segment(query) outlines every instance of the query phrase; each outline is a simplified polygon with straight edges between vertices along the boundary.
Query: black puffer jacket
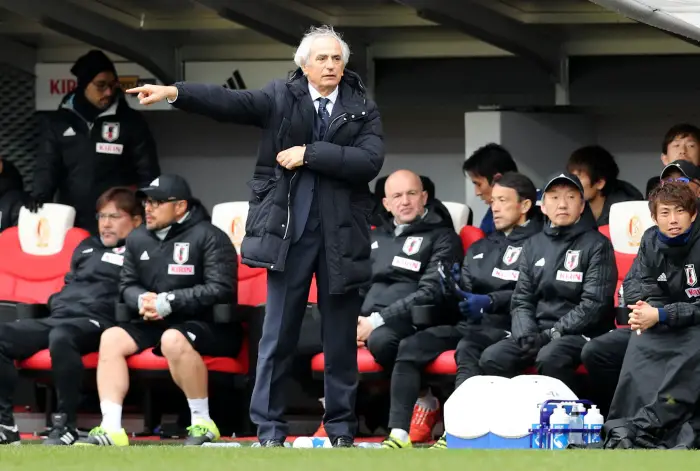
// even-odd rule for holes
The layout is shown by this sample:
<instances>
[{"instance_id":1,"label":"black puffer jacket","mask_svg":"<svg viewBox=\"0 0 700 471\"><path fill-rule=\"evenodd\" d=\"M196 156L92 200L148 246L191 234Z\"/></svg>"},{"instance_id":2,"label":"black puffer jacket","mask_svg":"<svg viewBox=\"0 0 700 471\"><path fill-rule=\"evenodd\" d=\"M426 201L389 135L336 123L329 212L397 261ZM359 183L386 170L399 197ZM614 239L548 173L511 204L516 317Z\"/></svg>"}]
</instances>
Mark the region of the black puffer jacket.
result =
<instances>
[{"instance_id":1,"label":"black puffer jacket","mask_svg":"<svg viewBox=\"0 0 700 471\"><path fill-rule=\"evenodd\" d=\"M3 169L0 175L0 232L7 228L17 225L20 210L22 206L25 195L23 188L23 181L21 175L15 166L7 160L3 158Z\"/></svg>"},{"instance_id":2,"label":"black puffer jacket","mask_svg":"<svg viewBox=\"0 0 700 471\"><path fill-rule=\"evenodd\" d=\"M119 242L116 247L110 248L103 245L99 237L94 236L86 239L76 248L72 256L70 272L65 276L65 284L61 291L51 296L48 303L52 318L67 318L86 317L99 320L109 325L115 324L115 307L119 294L119 280L125 252L124 241Z\"/></svg>"},{"instance_id":3,"label":"black puffer jacket","mask_svg":"<svg viewBox=\"0 0 700 471\"><path fill-rule=\"evenodd\" d=\"M178 96L173 105L183 110L205 115L218 120L256 126L263 129L254 176L249 185L252 190L244 240L241 249L243 263L253 267L262 267L277 271L285 270L286 255L291 242L291 205L296 172L282 169L275 160L280 151L296 146L306 145L304 166L317 175L317 195L330 277L330 294L338 294L366 284L371 277L369 219L374 206L368 185L378 174L384 162L384 145L380 115L375 103L367 98L365 89L358 75L346 69L340 83L338 100L334 105L330 125L323 141L313 142L314 116L315 111L308 89L308 82L299 68L289 81L275 80L260 90L230 90L217 85L177 83Z\"/></svg>"},{"instance_id":4,"label":"black puffer jacket","mask_svg":"<svg viewBox=\"0 0 700 471\"><path fill-rule=\"evenodd\" d=\"M44 127L34 170L33 194L40 202L51 202L58 190L58 202L74 207L76 211L76 226L96 232L95 207L96 201L103 192L114 186L146 186L160 174L155 145L148 126L141 113L130 108L123 98L119 99L109 108L96 117L94 122L89 122L76 111L73 105L73 92L64 98L58 110L50 114Z\"/></svg>"},{"instance_id":5,"label":"black puffer jacket","mask_svg":"<svg viewBox=\"0 0 700 471\"><path fill-rule=\"evenodd\" d=\"M126 253L121 276L120 293L123 300L132 310L137 311L139 295L146 292L175 294L170 303L173 312L165 318L166 322L173 324L189 319L212 321L212 307L217 304L237 304L237 254L228 236L218 228L211 224L209 216L201 205L194 204L188 217L181 223L174 223L162 241L143 225L132 232L126 240Z\"/></svg>"},{"instance_id":6,"label":"black puffer jacket","mask_svg":"<svg viewBox=\"0 0 700 471\"><path fill-rule=\"evenodd\" d=\"M527 225L517 227L507 236L501 231L492 232L489 236L474 243L469 249L463 261L460 282L460 286L464 291L484 295L489 295L492 301L492 312L484 315L481 324L490 326L505 330L511 330L510 306L514 288L519 277L519 260L521 256L523 246L528 239L542 231L542 223L540 219L529 220Z\"/></svg>"},{"instance_id":7,"label":"black puffer jacket","mask_svg":"<svg viewBox=\"0 0 700 471\"><path fill-rule=\"evenodd\" d=\"M448 267L454 262L458 262L463 252L461 242L452 225L448 212L442 204L427 205L428 212L425 216L406 227L400 235L396 236L394 223L386 217L381 226L372 231L372 274L371 285L365 296L361 313L367 315L377 311L387 324L394 322L411 322L411 308L417 305L439 305L442 301L440 282L437 267L440 260Z\"/></svg>"},{"instance_id":8,"label":"black puffer jacket","mask_svg":"<svg viewBox=\"0 0 700 471\"><path fill-rule=\"evenodd\" d=\"M645 198L638 189L626 181L618 180L615 183L610 193L606 197L602 212L600 216L596 222L598 226L601 226L609 224L609 216L610 208L613 204L621 202L642 200Z\"/></svg>"},{"instance_id":9,"label":"black puffer jacket","mask_svg":"<svg viewBox=\"0 0 700 471\"><path fill-rule=\"evenodd\" d=\"M583 217L572 226L553 228L547 220L543 231L525 242L520 263L520 276L512 297L511 309L513 338L518 339L554 327L563 335L580 335L597 336L614 328L613 304L617 280L617 269L615 264L613 247L609 239L596 230L592 218Z\"/></svg>"},{"instance_id":10,"label":"black puffer jacket","mask_svg":"<svg viewBox=\"0 0 700 471\"><path fill-rule=\"evenodd\" d=\"M675 246L668 243L654 226L648 230L655 232L654 237L644 237L638 255L641 279L642 299L654 307L660 308L666 313L660 313L660 323L675 327L683 327L700 324L700 281L698 277L700 270L700 220L696 219L691 228L688 240L685 244Z\"/></svg>"}]
</instances>

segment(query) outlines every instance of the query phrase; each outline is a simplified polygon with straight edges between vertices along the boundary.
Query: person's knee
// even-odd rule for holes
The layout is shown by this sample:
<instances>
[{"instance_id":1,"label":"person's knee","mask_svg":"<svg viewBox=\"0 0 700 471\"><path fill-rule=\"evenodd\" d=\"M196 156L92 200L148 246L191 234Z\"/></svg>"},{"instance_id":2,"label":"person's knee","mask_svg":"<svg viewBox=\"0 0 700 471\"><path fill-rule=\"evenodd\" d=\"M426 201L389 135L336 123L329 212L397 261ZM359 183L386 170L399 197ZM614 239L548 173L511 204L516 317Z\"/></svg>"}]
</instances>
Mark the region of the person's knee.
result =
<instances>
[{"instance_id":1,"label":"person's knee","mask_svg":"<svg viewBox=\"0 0 700 471\"><path fill-rule=\"evenodd\" d=\"M191 345L182 332L174 329L168 329L162 335L160 341L160 348L162 353L168 360L175 361L182 357L182 356L194 351Z\"/></svg>"},{"instance_id":2,"label":"person's knee","mask_svg":"<svg viewBox=\"0 0 700 471\"><path fill-rule=\"evenodd\" d=\"M367 347L377 362L381 363L386 362L393 362L396 356L398 343L392 336L388 335L386 331L380 327L376 329L372 332L367 340Z\"/></svg>"},{"instance_id":3,"label":"person's knee","mask_svg":"<svg viewBox=\"0 0 700 471\"><path fill-rule=\"evenodd\" d=\"M598 344L595 340L591 340L585 344L581 352L581 360L584 365L588 368L597 365L598 355Z\"/></svg>"},{"instance_id":4,"label":"person's knee","mask_svg":"<svg viewBox=\"0 0 700 471\"><path fill-rule=\"evenodd\" d=\"M411 336L401 340L398 345L396 357L396 362L415 362L417 355L420 351L420 344L419 339L415 336Z\"/></svg>"},{"instance_id":5,"label":"person's knee","mask_svg":"<svg viewBox=\"0 0 700 471\"><path fill-rule=\"evenodd\" d=\"M500 355L500 348L498 344L495 344L484 350L479 359L479 369L484 372L485 375L492 375L496 376L500 375L506 370L502 362L502 355ZM458 361L458 357L456 352L456 361Z\"/></svg>"},{"instance_id":6,"label":"person's knee","mask_svg":"<svg viewBox=\"0 0 700 471\"><path fill-rule=\"evenodd\" d=\"M111 327L103 332L100 338L99 356L100 360L106 360L118 357L126 357L136 352L137 347L133 339L125 330L120 327Z\"/></svg>"},{"instance_id":7,"label":"person's knee","mask_svg":"<svg viewBox=\"0 0 700 471\"><path fill-rule=\"evenodd\" d=\"M77 349L75 341L75 333L71 332L71 330L62 326L56 326L49 333L49 350L51 353L52 358L73 350Z\"/></svg>"}]
</instances>

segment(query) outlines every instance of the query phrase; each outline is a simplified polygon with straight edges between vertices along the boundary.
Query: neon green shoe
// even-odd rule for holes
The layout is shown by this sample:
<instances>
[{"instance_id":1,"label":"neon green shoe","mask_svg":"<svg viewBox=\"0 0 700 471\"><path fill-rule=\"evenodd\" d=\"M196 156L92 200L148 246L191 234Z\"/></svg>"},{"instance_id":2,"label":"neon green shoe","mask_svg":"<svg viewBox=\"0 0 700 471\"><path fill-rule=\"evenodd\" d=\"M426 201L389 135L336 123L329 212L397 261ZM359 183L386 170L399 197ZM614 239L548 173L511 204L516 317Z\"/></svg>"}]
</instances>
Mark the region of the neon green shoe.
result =
<instances>
[{"instance_id":1,"label":"neon green shoe","mask_svg":"<svg viewBox=\"0 0 700 471\"><path fill-rule=\"evenodd\" d=\"M430 449L447 449L446 436L445 432L443 434L436 442L436 443L431 446Z\"/></svg>"},{"instance_id":2,"label":"neon green shoe","mask_svg":"<svg viewBox=\"0 0 700 471\"><path fill-rule=\"evenodd\" d=\"M391 435L381 443L381 448L388 449L399 449L414 448L410 439L403 441L398 438Z\"/></svg>"},{"instance_id":3,"label":"neon green shoe","mask_svg":"<svg viewBox=\"0 0 700 471\"><path fill-rule=\"evenodd\" d=\"M212 442L220 438L220 433L215 423L211 420L198 420L189 427L187 428L188 432L188 436L184 443L185 446L200 446L206 443Z\"/></svg>"},{"instance_id":4,"label":"neon green shoe","mask_svg":"<svg viewBox=\"0 0 700 471\"><path fill-rule=\"evenodd\" d=\"M103 427L99 426L92 429L89 433L88 437L84 439L81 439L74 443L75 446L129 446L129 440L127 434L123 428L118 431L106 431Z\"/></svg>"}]
</instances>

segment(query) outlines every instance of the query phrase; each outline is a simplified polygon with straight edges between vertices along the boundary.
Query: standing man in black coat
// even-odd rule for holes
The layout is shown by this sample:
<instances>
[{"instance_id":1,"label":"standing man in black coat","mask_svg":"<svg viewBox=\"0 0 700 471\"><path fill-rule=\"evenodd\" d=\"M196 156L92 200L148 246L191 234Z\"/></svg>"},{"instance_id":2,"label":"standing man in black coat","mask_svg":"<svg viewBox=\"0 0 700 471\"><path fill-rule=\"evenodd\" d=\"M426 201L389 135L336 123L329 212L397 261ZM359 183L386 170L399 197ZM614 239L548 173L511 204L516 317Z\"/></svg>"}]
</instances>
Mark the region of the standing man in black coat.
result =
<instances>
[{"instance_id":1,"label":"standing man in black coat","mask_svg":"<svg viewBox=\"0 0 700 471\"><path fill-rule=\"evenodd\" d=\"M380 172L384 159L384 147L380 115L375 103L367 98L365 89L358 75L344 68L350 55L349 47L331 27L312 28L303 38L294 57L299 68L290 79L273 81L261 90L230 90L217 85L179 83L169 87L149 85L126 91L138 94L142 104L150 104L166 99L179 109L206 115L218 120L257 126L264 129L255 172L249 184L252 190L244 240L241 248L243 262L250 266L268 268L268 298L251 408L251 418L258 426L258 437L264 447L282 447L289 428L283 418L286 400L284 387L298 339L313 274L317 277L319 307L323 317L326 411L324 417L325 429L335 447L352 447L357 425L354 409L357 385L356 339L357 317L361 307L359 287L368 283L371 275L369 225L373 202L368 185Z\"/></svg>"},{"instance_id":2,"label":"standing man in black coat","mask_svg":"<svg viewBox=\"0 0 700 471\"><path fill-rule=\"evenodd\" d=\"M58 110L51 113L44 128L36 161L32 194L33 200L26 205L33 210L45 203L54 201L54 194L58 191L58 202L74 207L76 211L75 225L95 233L97 226L94 216L94 206L97 199L104 191L113 186L125 186L140 187L145 186L160 174L156 151L156 146L146 122L140 113L130 108L122 94L114 65L104 53L94 49L78 59L70 71L77 77L77 87L64 98Z\"/></svg>"}]
</instances>

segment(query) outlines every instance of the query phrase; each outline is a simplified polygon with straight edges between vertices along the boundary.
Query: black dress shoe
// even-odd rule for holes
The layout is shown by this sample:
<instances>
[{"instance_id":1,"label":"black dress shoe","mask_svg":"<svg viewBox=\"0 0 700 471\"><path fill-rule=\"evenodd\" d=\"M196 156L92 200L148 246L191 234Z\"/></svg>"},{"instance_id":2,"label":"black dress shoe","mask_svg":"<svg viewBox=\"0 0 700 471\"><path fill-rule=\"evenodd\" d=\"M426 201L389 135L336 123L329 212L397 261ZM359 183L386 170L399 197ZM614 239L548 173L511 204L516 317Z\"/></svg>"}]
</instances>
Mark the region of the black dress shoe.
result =
<instances>
[{"instance_id":1,"label":"black dress shoe","mask_svg":"<svg viewBox=\"0 0 700 471\"><path fill-rule=\"evenodd\" d=\"M352 448L354 445L354 441L351 437L341 436L337 437L332 443L333 448Z\"/></svg>"},{"instance_id":2,"label":"black dress shoe","mask_svg":"<svg viewBox=\"0 0 700 471\"><path fill-rule=\"evenodd\" d=\"M269 439L262 442L261 447L284 447L284 445L282 441L277 439Z\"/></svg>"}]
</instances>

